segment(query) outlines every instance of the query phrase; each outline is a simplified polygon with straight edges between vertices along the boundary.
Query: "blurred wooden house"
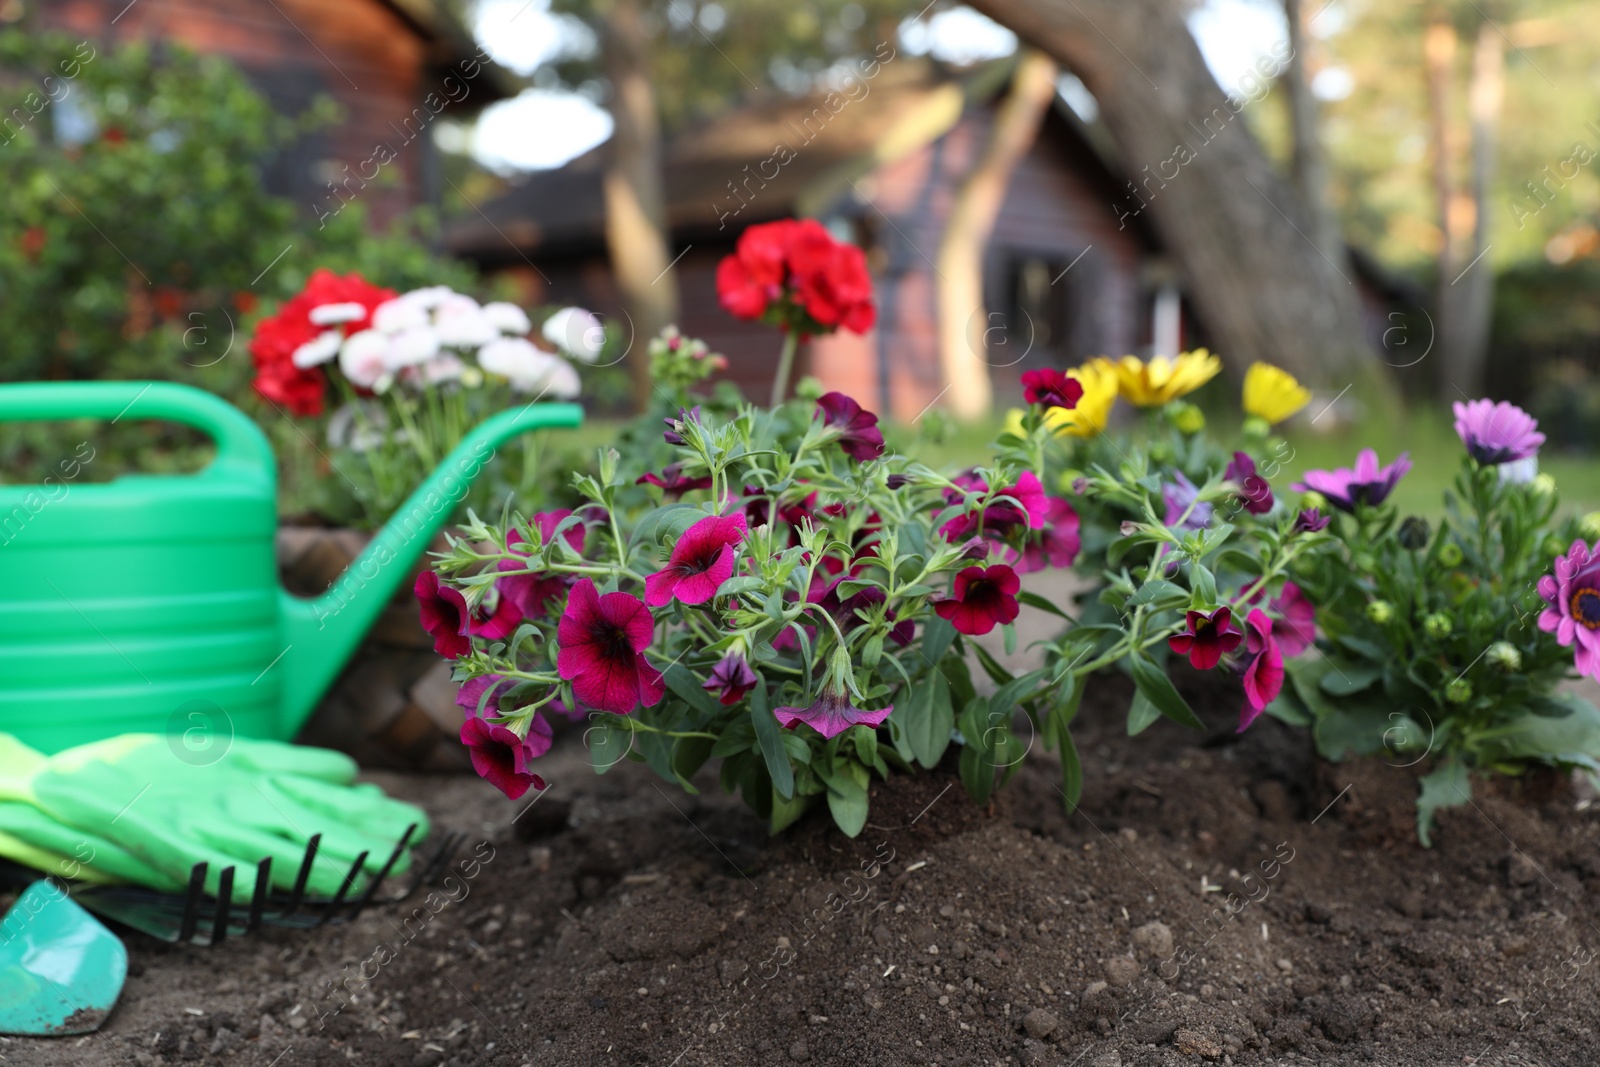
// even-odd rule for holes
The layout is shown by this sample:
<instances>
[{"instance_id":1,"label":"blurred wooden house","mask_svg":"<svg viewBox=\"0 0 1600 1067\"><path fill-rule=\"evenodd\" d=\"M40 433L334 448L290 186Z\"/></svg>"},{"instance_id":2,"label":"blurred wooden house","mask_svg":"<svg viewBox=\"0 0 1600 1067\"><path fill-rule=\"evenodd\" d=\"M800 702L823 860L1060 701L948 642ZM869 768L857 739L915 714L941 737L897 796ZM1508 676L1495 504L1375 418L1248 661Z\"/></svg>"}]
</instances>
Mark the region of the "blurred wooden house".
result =
<instances>
[{"instance_id":1,"label":"blurred wooden house","mask_svg":"<svg viewBox=\"0 0 1600 1067\"><path fill-rule=\"evenodd\" d=\"M843 332L811 342L803 356L805 370L897 419L915 419L942 391L935 322L935 255L956 189L986 145L1011 69L1005 62L963 72L905 56L885 63L826 106L826 95L761 99L672 138L663 148L666 203L681 300L680 327L730 357L729 375L751 396L766 395L779 343L770 328L730 318L716 301L715 269L747 225L789 216L812 216L866 248L879 302L879 325L864 338ZM997 404L1015 395L1017 374L1031 366L1075 363L1089 355L1147 351L1153 342L1181 344L1181 298L1152 235L1139 219L1121 226L1113 208L1127 193L1089 129L1059 101L1014 175L989 245L984 273ZM487 269L508 271L524 280L528 301L580 303L608 316L620 311L606 253L601 182L606 150L604 145L559 169L534 173L447 232L448 247Z\"/></svg>"},{"instance_id":2,"label":"blurred wooden house","mask_svg":"<svg viewBox=\"0 0 1600 1067\"><path fill-rule=\"evenodd\" d=\"M305 137L266 165L265 180L270 191L292 200L314 221L358 192L379 226L411 207L438 203L442 173L430 126L441 117L466 119L487 104L515 92L504 71L491 65L463 27L434 0L133 0L7 0L5 16L35 28L73 34L101 46L137 40L181 45L198 53L222 56L234 62L280 113L297 116L322 94L334 99L343 111L341 123Z\"/></svg>"}]
</instances>

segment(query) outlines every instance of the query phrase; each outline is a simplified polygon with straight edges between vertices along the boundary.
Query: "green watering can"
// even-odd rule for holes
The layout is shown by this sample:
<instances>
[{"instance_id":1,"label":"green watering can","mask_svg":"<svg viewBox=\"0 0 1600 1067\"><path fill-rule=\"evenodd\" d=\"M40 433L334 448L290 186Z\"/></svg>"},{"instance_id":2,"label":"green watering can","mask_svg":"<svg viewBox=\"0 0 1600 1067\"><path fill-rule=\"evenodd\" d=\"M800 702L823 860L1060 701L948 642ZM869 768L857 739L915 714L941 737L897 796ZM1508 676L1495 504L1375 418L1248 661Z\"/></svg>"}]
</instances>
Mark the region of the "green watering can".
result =
<instances>
[{"instance_id":1,"label":"green watering can","mask_svg":"<svg viewBox=\"0 0 1600 1067\"><path fill-rule=\"evenodd\" d=\"M216 458L202 472L180 476L128 475L107 483L78 482L94 451L85 443L39 486L0 485L0 730L45 753L132 731L201 738L201 744L224 743L230 735L287 741L294 736L499 443L528 430L578 427L583 413L576 404L533 404L493 416L472 430L415 491L332 588L316 600L296 598L278 587L274 540L277 527L275 461L264 434L248 417L213 395L187 386L156 382L56 382L0 385L0 421L40 421L78 418L171 420L198 428L215 440Z\"/></svg>"}]
</instances>

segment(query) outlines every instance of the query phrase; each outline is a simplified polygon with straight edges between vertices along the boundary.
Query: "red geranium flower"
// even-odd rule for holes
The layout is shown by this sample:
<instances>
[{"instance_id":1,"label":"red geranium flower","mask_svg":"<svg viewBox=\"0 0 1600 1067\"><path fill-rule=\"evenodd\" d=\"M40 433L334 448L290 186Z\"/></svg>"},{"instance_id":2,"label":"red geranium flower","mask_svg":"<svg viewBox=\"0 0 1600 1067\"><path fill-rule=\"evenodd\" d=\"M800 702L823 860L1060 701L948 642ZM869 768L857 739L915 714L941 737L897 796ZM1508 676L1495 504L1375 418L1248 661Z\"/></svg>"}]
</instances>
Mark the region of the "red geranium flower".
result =
<instances>
[{"instance_id":1,"label":"red geranium flower","mask_svg":"<svg viewBox=\"0 0 1600 1067\"><path fill-rule=\"evenodd\" d=\"M1231 653L1241 642L1243 635L1232 623L1230 608L1220 607L1209 615L1192 609L1186 613L1187 631L1169 638L1169 648L1181 655L1187 655L1192 666L1206 671L1216 666L1224 654Z\"/></svg>"},{"instance_id":2,"label":"red geranium flower","mask_svg":"<svg viewBox=\"0 0 1600 1067\"><path fill-rule=\"evenodd\" d=\"M718 695L721 705L731 705L738 703L750 689L756 685L759 679L744 657L736 652L729 652L715 667L707 681L702 684L702 688Z\"/></svg>"},{"instance_id":3,"label":"red geranium flower","mask_svg":"<svg viewBox=\"0 0 1600 1067\"><path fill-rule=\"evenodd\" d=\"M1010 624L1020 613L1016 594L1020 588L1020 581L1012 567L1004 564L997 564L986 568L971 566L957 573L953 583L953 597L935 602L934 608L939 617L950 621L958 632L970 635L988 634L997 624Z\"/></svg>"},{"instance_id":4,"label":"red geranium flower","mask_svg":"<svg viewBox=\"0 0 1600 1067\"><path fill-rule=\"evenodd\" d=\"M717 589L733 574L736 545L742 543L748 531L745 515L736 512L725 516L708 516L688 528L673 547L667 566L646 578L646 602L653 607L665 606L674 598L687 605L701 604L715 597Z\"/></svg>"},{"instance_id":5,"label":"red geranium flower","mask_svg":"<svg viewBox=\"0 0 1600 1067\"><path fill-rule=\"evenodd\" d=\"M468 747L474 771L511 799L521 798L530 786L538 790L545 789L545 780L528 769L529 762L549 749L552 738L551 728L539 715L535 715L530 724L528 738L521 738L507 726L491 724L484 718L469 716L463 724L460 733L460 741Z\"/></svg>"},{"instance_id":6,"label":"red geranium flower","mask_svg":"<svg viewBox=\"0 0 1600 1067\"><path fill-rule=\"evenodd\" d=\"M816 413L822 416L826 426L840 429L839 445L852 458L859 462L869 461L880 457L886 449L881 431L877 428L878 415L862 408L860 404L845 394L835 391L823 395L817 402Z\"/></svg>"},{"instance_id":7,"label":"red geranium flower","mask_svg":"<svg viewBox=\"0 0 1600 1067\"><path fill-rule=\"evenodd\" d=\"M321 335L325 329L311 322L310 311L327 303L358 303L366 309L365 317L342 324L349 334L368 327L373 309L398 295L392 290L373 286L356 273L340 277L321 267L312 273L304 289L282 305L276 314L260 322L248 347L257 371L254 387L262 397L286 407L296 415L314 416L322 413L326 378L320 367L300 368L293 364L293 354L299 347Z\"/></svg>"},{"instance_id":8,"label":"red geranium flower","mask_svg":"<svg viewBox=\"0 0 1600 1067\"><path fill-rule=\"evenodd\" d=\"M1074 409L1084 393L1080 382L1057 369L1045 368L1026 371L1021 377L1026 401L1031 404L1041 404L1048 408Z\"/></svg>"},{"instance_id":9,"label":"red geranium flower","mask_svg":"<svg viewBox=\"0 0 1600 1067\"><path fill-rule=\"evenodd\" d=\"M471 643L467 636L466 621L469 613L464 596L457 590L441 583L437 574L431 570L423 570L414 584L414 591L419 603L419 612L422 626L434 639L434 649L437 654L453 659L469 654L471 650Z\"/></svg>"},{"instance_id":10,"label":"red geranium flower","mask_svg":"<svg viewBox=\"0 0 1600 1067\"><path fill-rule=\"evenodd\" d=\"M893 704L871 712L851 706L848 695L830 687L825 689L813 704L804 709L793 706L781 706L774 709L774 715L785 729L795 729L801 722L809 725L825 738L831 738L855 725L878 726L893 712Z\"/></svg>"},{"instance_id":11,"label":"red geranium flower","mask_svg":"<svg viewBox=\"0 0 1600 1067\"><path fill-rule=\"evenodd\" d=\"M592 580L584 577L574 585L558 627L559 651L556 666L561 677L571 681L576 698L589 707L624 715L633 713L640 705L653 706L663 697L663 678L642 653L653 636L653 620L644 603L630 594L617 591L600 596Z\"/></svg>"},{"instance_id":12,"label":"red geranium flower","mask_svg":"<svg viewBox=\"0 0 1600 1067\"><path fill-rule=\"evenodd\" d=\"M855 245L836 241L817 220L782 220L750 227L741 235L734 253L724 258L717 269L718 300L729 313L741 319L761 319L803 335L829 332L841 326L859 334L871 328L875 320L871 280L863 251Z\"/></svg>"},{"instance_id":13,"label":"red geranium flower","mask_svg":"<svg viewBox=\"0 0 1600 1067\"><path fill-rule=\"evenodd\" d=\"M1247 703L1241 712L1239 732L1245 730L1280 693L1284 679L1284 657L1273 637L1273 622L1260 608L1251 611L1247 619L1247 649L1254 657L1245 669L1243 682Z\"/></svg>"}]
</instances>

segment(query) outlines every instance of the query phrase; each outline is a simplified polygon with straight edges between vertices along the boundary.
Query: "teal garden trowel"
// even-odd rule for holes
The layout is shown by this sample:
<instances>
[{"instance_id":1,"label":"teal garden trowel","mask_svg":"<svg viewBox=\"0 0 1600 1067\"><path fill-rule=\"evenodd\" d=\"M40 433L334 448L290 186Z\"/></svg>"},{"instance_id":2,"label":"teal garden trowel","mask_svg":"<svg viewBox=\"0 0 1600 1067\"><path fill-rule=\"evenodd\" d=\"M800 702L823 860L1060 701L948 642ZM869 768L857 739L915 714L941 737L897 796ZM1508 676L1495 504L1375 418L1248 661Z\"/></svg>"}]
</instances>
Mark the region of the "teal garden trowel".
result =
<instances>
[{"instance_id":1,"label":"teal garden trowel","mask_svg":"<svg viewBox=\"0 0 1600 1067\"><path fill-rule=\"evenodd\" d=\"M30 884L0 923L0 1034L46 1036L77 1034L98 1030L120 996L127 970L127 952L121 941L55 883L41 880Z\"/></svg>"}]
</instances>

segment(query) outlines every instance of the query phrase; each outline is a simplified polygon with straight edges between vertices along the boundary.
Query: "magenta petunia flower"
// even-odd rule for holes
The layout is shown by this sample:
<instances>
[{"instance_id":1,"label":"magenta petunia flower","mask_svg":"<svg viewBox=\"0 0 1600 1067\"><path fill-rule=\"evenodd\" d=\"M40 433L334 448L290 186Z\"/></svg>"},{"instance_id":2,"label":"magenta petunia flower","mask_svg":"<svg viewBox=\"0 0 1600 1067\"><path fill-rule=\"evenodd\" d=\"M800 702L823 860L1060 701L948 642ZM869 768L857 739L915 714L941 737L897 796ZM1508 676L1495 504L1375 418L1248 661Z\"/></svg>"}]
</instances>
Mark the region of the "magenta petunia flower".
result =
<instances>
[{"instance_id":1,"label":"magenta petunia flower","mask_svg":"<svg viewBox=\"0 0 1600 1067\"><path fill-rule=\"evenodd\" d=\"M512 598L495 593L495 607L492 612L486 611L484 602L473 610L467 622L467 634L492 640L502 640L512 635L523 620L523 614Z\"/></svg>"},{"instance_id":2,"label":"magenta petunia flower","mask_svg":"<svg viewBox=\"0 0 1600 1067\"><path fill-rule=\"evenodd\" d=\"M1560 646L1574 646L1575 668L1582 674L1600 681L1600 544L1592 547L1580 540L1573 542L1567 553L1554 561L1554 573L1540 578L1537 587L1538 594L1550 605L1540 615L1538 625L1542 631L1555 634Z\"/></svg>"},{"instance_id":3,"label":"magenta petunia flower","mask_svg":"<svg viewBox=\"0 0 1600 1067\"><path fill-rule=\"evenodd\" d=\"M1000 540L1026 531L1044 529L1050 512L1050 503L1036 474L1024 470L1013 485L1003 488L993 502L979 512L971 512L951 520L941 527L941 533L949 542L961 541L980 534L987 539ZM986 481L970 471L952 479L963 492L987 493L990 487ZM959 503L963 495L948 491L946 498L949 503Z\"/></svg>"},{"instance_id":4,"label":"magenta petunia flower","mask_svg":"<svg viewBox=\"0 0 1600 1067\"><path fill-rule=\"evenodd\" d=\"M1363 449L1359 454L1354 468L1341 468L1331 471L1314 470L1306 472L1304 481L1290 486L1294 490L1303 492L1316 491L1341 511L1353 512L1358 504L1373 506L1382 504L1411 467L1408 454L1403 452L1393 463L1380 468L1376 453L1371 449Z\"/></svg>"},{"instance_id":5,"label":"magenta petunia flower","mask_svg":"<svg viewBox=\"0 0 1600 1067\"><path fill-rule=\"evenodd\" d=\"M1243 732L1280 693L1284 680L1284 658L1274 638L1274 624L1264 611L1258 608L1251 611L1247 619L1246 649L1252 657L1245 669L1243 680L1246 704L1242 709L1238 731Z\"/></svg>"},{"instance_id":6,"label":"magenta petunia flower","mask_svg":"<svg viewBox=\"0 0 1600 1067\"><path fill-rule=\"evenodd\" d=\"M531 721L528 737L524 739L506 726L492 724L483 718L468 716L460 731L460 741L468 747L474 771L511 799L521 798L530 786L538 790L545 789L545 780L529 769L529 762L550 749L552 736L549 725L536 714Z\"/></svg>"},{"instance_id":7,"label":"magenta petunia flower","mask_svg":"<svg viewBox=\"0 0 1600 1067\"><path fill-rule=\"evenodd\" d=\"M667 566L646 578L646 602L653 607L664 606L675 598L685 605L703 604L714 597L719 587L733 575L736 547L743 542L748 531L747 520L742 512L722 516L707 516L688 528L673 547Z\"/></svg>"},{"instance_id":8,"label":"magenta petunia flower","mask_svg":"<svg viewBox=\"0 0 1600 1067\"><path fill-rule=\"evenodd\" d=\"M1268 604L1280 617L1273 622L1273 637L1287 657L1297 657L1314 644L1316 638L1315 607L1303 594L1297 584L1292 581L1286 581L1278 597L1272 599Z\"/></svg>"},{"instance_id":9,"label":"magenta petunia flower","mask_svg":"<svg viewBox=\"0 0 1600 1067\"><path fill-rule=\"evenodd\" d=\"M756 685L759 679L744 657L736 652L729 652L716 666L707 680L702 684L702 688L717 695L721 704L730 705L738 703L750 689Z\"/></svg>"},{"instance_id":10,"label":"magenta petunia flower","mask_svg":"<svg viewBox=\"0 0 1600 1067\"><path fill-rule=\"evenodd\" d=\"M1216 666L1223 656L1235 650L1244 637L1233 624L1229 607L1219 607L1209 615L1195 610L1188 611L1186 617L1187 631L1169 638L1169 648L1181 655L1187 655L1192 666L1205 671Z\"/></svg>"},{"instance_id":11,"label":"magenta petunia flower","mask_svg":"<svg viewBox=\"0 0 1600 1067\"><path fill-rule=\"evenodd\" d=\"M1508 402L1494 402L1487 399L1480 399L1467 403L1457 402L1453 404L1455 430L1472 458L1483 465L1496 465L1525 460L1535 456L1547 438L1537 431L1538 422L1520 408Z\"/></svg>"},{"instance_id":12,"label":"magenta petunia flower","mask_svg":"<svg viewBox=\"0 0 1600 1067\"><path fill-rule=\"evenodd\" d=\"M681 464L674 463L666 466L659 475L650 471L636 479L635 484L650 484L662 488L666 495L675 498L686 492L711 488L713 480L709 474L692 478L684 477Z\"/></svg>"},{"instance_id":13,"label":"magenta petunia flower","mask_svg":"<svg viewBox=\"0 0 1600 1067\"><path fill-rule=\"evenodd\" d=\"M495 584L503 599L509 599L525 619L538 619L546 615L552 605L564 597L571 580L567 576L546 572L508 574L498 579ZM533 523L539 532L541 545L548 545L560 523L573 514L570 510L563 509L550 512L535 513ZM521 533L514 530L508 540L508 548L520 559L502 559L496 567L502 571L523 571L526 566L524 553L514 552L514 546L528 543ZM562 536L573 550L581 554L585 546L587 526L581 522L568 528Z\"/></svg>"},{"instance_id":14,"label":"magenta petunia flower","mask_svg":"<svg viewBox=\"0 0 1600 1067\"><path fill-rule=\"evenodd\" d=\"M1064 498L1049 497L1045 524L1041 533L1029 537L1015 563L1018 573L1028 573L1051 568L1063 568L1071 566L1081 549L1080 522L1077 513Z\"/></svg>"},{"instance_id":15,"label":"magenta petunia flower","mask_svg":"<svg viewBox=\"0 0 1600 1067\"><path fill-rule=\"evenodd\" d=\"M842 449L857 462L864 462L879 458L885 452L885 443L881 432L878 428L878 415L862 408L860 404L845 394L836 391L825 394L818 399L816 412L824 418L825 425L842 430L838 442Z\"/></svg>"},{"instance_id":16,"label":"magenta petunia flower","mask_svg":"<svg viewBox=\"0 0 1600 1067\"><path fill-rule=\"evenodd\" d=\"M821 597L817 601L824 609L831 613L846 632L862 620L856 613L885 602L886 596L882 589L870 586L862 588L846 600L841 601L837 592L838 583L850 576L844 575L830 583ZM896 623L896 614L892 608L885 611L885 621L893 624L888 636L902 647L910 644L914 636L915 623L909 620ZM857 568L851 567L852 575Z\"/></svg>"},{"instance_id":17,"label":"magenta petunia flower","mask_svg":"<svg viewBox=\"0 0 1600 1067\"><path fill-rule=\"evenodd\" d=\"M1323 516L1317 508L1310 508L1299 511L1292 530L1298 533L1319 532L1325 529L1331 522L1331 516Z\"/></svg>"},{"instance_id":18,"label":"magenta petunia flower","mask_svg":"<svg viewBox=\"0 0 1600 1067\"><path fill-rule=\"evenodd\" d=\"M1175 471L1174 481L1162 484L1162 495L1165 508L1164 525L1171 527L1177 525L1182 519L1181 528L1187 530L1200 530L1209 526L1215 509L1210 502L1197 502L1200 490L1180 471Z\"/></svg>"},{"instance_id":19,"label":"magenta petunia flower","mask_svg":"<svg viewBox=\"0 0 1600 1067\"><path fill-rule=\"evenodd\" d=\"M957 572L953 582L953 597L934 602L935 614L951 623L958 632L969 635L987 634L998 624L1008 624L1014 621L1020 612L1016 595L1020 588L1020 581L1012 566L997 564L986 568L972 566Z\"/></svg>"},{"instance_id":20,"label":"magenta petunia flower","mask_svg":"<svg viewBox=\"0 0 1600 1067\"><path fill-rule=\"evenodd\" d=\"M774 714L782 727L792 730L802 723L809 725L825 738L831 738L855 725L877 726L884 722L893 711L893 705L870 711L851 706L848 695L831 688L825 688L813 704L804 709L792 706L781 706L774 709Z\"/></svg>"},{"instance_id":21,"label":"magenta petunia flower","mask_svg":"<svg viewBox=\"0 0 1600 1067\"><path fill-rule=\"evenodd\" d=\"M1238 498L1244 509L1255 515L1266 514L1272 510L1274 499L1271 489L1266 480L1259 475L1253 458L1244 452L1236 451L1230 464L1226 468L1224 477L1239 486Z\"/></svg>"},{"instance_id":22,"label":"magenta petunia flower","mask_svg":"<svg viewBox=\"0 0 1600 1067\"><path fill-rule=\"evenodd\" d=\"M572 682L576 700L589 707L624 715L633 713L640 705L652 706L661 700L665 688L662 676L642 654L652 641L654 621L647 607L636 597L620 591L599 595L592 579L584 578L575 583L558 626L559 652L556 666L561 677Z\"/></svg>"},{"instance_id":23,"label":"magenta petunia flower","mask_svg":"<svg viewBox=\"0 0 1600 1067\"><path fill-rule=\"evenodd\" d=\"M437 654L453 659L469 654L472 646L467 634L468 609L463 595L457 589L441 583L437 574L431 570L425 570L420 573L414 586L414 592L419 604L419 614L423 629L434 638L434 649Z\"/></svg>"},{"instance_id":24,"label":"magenta petunia flower","mask_svg":"<svg viewBox=\"0 0 1600 1067\"><path fill-rule=\"evenodd\" d=\"M514 685L513 681L497 674L490 674L469 679L459 687L456 702L467 717L480 716L480 704L484 715L492 717L500 715L498 699ZM482 698L487 690L490 694L486 701Z\"/></svg>"},{"instance_id":25,"label":"magenta petunia flower","mask_svg":"<svg viewBox=\"0 0 1600 1067\"><path fill-rule=\"evenodd\" d=\"M1083 385L1058 369L1046 368L1027 371L1021 377L1025 400L1030 404L1040 404L1048 408L1074 409L1083 395Z\"/></svg>"}]
</instances>

